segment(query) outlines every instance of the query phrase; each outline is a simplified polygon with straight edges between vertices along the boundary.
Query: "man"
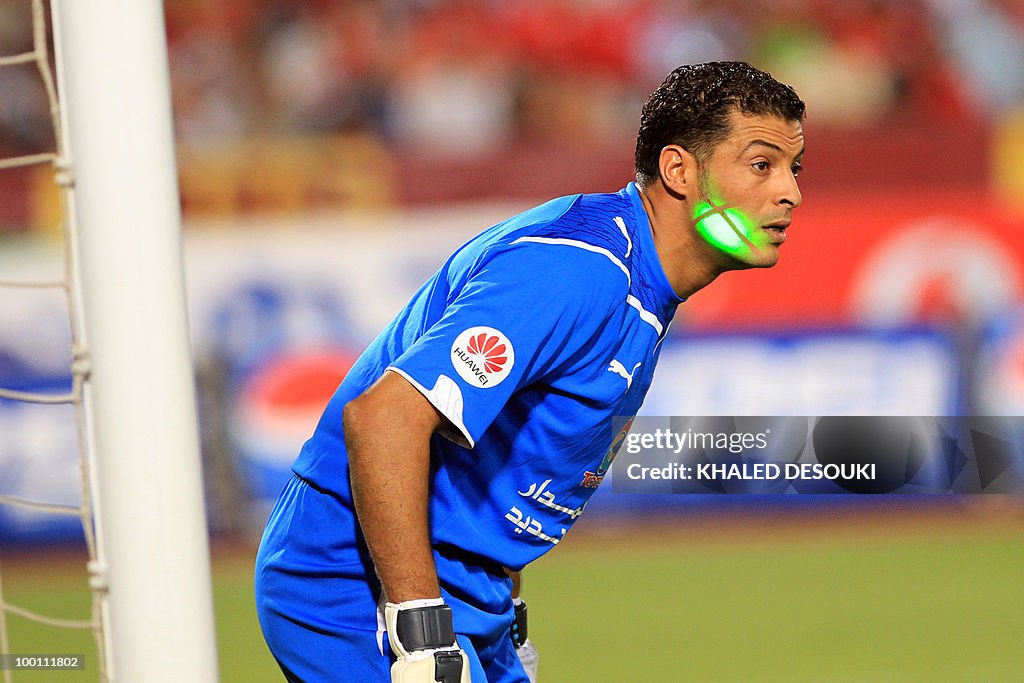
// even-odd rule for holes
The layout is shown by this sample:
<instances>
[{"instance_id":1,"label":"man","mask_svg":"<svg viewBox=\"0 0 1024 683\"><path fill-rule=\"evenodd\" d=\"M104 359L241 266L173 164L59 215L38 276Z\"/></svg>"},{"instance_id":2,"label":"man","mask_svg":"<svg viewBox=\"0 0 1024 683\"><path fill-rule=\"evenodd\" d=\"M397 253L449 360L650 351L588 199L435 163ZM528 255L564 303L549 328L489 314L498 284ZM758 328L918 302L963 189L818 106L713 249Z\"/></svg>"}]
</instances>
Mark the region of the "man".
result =
<instances>
[{"instance_id":1,"label":"man","mask_svg":"<svg viewBox=\"0 0 1024 683\"><path fill-rule=\"evenodd\" d=\"M518 571L561 541L601 480L613 454L612 417L635 415L650 384L658 353L677 305L728 270L775 265L794 209L802 202L796 179L803 154L803 103L790 88L744 63L723 62L677 68L643 108L636 150L636 181L615 194L577 195L553 200L491 228L458 249L361 356L332 399L293 468L295 474L271 515L257 559L256 587L261 624L270 647L289 680L371 682L391 680L407 683L483 681L509 683L536 679L536 654L525 635L525 613L518 598Z\"/></svg>"}]
</instances>

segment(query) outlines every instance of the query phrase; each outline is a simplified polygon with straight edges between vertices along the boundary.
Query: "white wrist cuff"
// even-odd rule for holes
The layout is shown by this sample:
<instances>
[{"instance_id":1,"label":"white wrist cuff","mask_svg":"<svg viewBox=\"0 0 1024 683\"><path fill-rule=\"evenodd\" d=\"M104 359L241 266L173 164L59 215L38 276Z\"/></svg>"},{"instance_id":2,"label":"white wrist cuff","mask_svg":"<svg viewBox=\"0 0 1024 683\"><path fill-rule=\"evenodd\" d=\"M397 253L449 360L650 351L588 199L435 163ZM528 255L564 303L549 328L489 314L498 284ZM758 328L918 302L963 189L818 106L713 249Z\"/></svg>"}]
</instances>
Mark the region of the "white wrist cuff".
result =
<instances>
[{"instance_id":1,"label":"white wrist cuff","mask_svg":"<svg viewBox=\"0 0 1024 683\"><path fill-rule=\"evenodd\" d=\"M402 603L386 603L386 606L400 610L416 608L441 606L446 604L443 598L439 597L437 598L416 599L400 602Z\"/></svg>"}]
</instances>

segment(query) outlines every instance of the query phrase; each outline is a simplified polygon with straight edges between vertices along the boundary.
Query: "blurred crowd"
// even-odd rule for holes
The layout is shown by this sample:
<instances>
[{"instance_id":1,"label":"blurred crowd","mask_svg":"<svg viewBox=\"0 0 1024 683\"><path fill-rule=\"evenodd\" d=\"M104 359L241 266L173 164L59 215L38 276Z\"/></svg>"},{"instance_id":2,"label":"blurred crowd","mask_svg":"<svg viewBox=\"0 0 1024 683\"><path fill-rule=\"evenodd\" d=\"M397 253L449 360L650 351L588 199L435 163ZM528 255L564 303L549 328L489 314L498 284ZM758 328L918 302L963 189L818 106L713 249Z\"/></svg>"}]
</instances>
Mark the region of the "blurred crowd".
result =
<instances>
[{"instance_id":1,"label":"blurred crowd","mask_svg":"<svg viewBox=\"0 0 1024 683\"><path fill-rule=\"evenodd\" d=\"M799 88L815 125L856 128L895 120L926 123L989 122L1024 104L1024 0L529 0L522 2L477 0L165 0L178 139L194 146L269 135L355 131L369 133L391 144L443 155L478 155L511 140L589 140L596 136L634 133L638 103L677 64L722 59L745 59ZM45 145L47 107L29 67L0 68L0 149L19 150ZM28 0L0 0L0 53L9 54L29 49Z\"/></svg>"}]
</instances>

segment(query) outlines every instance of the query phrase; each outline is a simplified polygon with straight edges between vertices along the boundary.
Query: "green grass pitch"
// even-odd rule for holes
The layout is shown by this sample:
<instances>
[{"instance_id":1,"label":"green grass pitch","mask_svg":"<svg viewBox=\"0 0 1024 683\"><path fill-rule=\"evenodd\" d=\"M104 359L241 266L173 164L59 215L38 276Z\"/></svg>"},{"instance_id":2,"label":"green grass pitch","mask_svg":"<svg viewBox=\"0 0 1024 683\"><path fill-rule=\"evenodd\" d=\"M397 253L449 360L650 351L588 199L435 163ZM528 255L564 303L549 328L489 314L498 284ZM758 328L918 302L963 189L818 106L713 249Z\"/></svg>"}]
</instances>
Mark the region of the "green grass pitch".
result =
<instances>
[{"instance_id":1,"label":"green grass pitch","mask_svg":"<svg viewBox=\"0 0 1024 683\"><path fill-rule=\"evenodd\" d=\"M910 523L882 518L866 526L832 521L824 528L813 520L770 523L750 518L723 525L693 525L684 519L645 532L646 522L605 531L598 522L587 524L525 573L525 595L530 606L531 636L539 650L542 683L591 683L629 681L798 681L1020 681L1024 675L1024 526L1017 511L1014 523ZM281 680L263 644L255 618L251 593L251 550L217 553L214 578L221 681L252 683ZM11 563L0 558L7 600L55 616L80 619L88 612L84 573L66 558L30 561L22 557ZM11 650L18 652L95 652L89 636L38 626L9 615ZM97 680L93 672L17 672L13 682Z\"/></svg>"}]
</instances>

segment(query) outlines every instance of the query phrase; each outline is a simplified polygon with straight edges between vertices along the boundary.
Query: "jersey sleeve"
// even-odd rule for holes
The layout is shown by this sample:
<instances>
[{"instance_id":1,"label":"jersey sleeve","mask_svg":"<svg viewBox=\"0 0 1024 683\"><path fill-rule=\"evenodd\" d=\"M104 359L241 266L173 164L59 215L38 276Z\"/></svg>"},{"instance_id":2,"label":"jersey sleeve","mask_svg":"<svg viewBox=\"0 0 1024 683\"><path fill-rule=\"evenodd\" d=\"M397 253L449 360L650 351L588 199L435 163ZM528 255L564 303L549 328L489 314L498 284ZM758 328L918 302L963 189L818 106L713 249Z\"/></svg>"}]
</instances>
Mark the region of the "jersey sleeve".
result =
<instances>
[{"instance_id":1,"label":"jersey sleeve","mask_svg":"<svg viewBox=\"0 0 1024 683\"><path fill-rule=\"evenodd\" d=\"M516 390L529 385L571 363L588 348L607 323L616 303L620 303L628 291L628 277L619 266L601 254L559 245L522 243L506 246L476 266L461 287L451 292L452 299L438 319L386 369L402 375L445 415L456 431L441 432L456 443L472 448Z\"/></svg>"}]
</instances>

